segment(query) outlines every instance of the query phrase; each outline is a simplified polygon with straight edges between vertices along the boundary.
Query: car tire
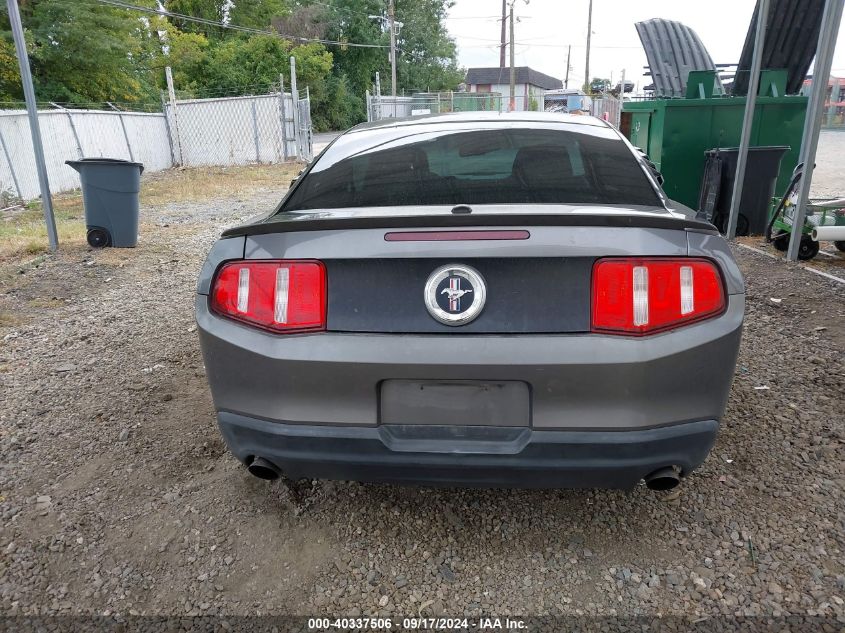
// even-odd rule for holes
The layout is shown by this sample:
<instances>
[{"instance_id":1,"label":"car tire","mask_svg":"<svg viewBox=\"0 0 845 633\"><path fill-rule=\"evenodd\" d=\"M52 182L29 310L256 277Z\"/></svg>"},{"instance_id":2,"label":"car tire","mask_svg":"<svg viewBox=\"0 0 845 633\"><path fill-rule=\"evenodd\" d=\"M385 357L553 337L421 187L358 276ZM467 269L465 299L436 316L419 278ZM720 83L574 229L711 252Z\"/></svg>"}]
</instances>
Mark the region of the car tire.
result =
<instances>
[{"instance_id":1,"label":"car tire","mask_svg":"<svg viewBox=\"0 0 845 633\"><path fill-rule=\"evenodd\" d=\"M845 252L845 240L837 240L839 241L834 241L834 244L837 249L841 252Z\"/></svg>"}]
</instances>

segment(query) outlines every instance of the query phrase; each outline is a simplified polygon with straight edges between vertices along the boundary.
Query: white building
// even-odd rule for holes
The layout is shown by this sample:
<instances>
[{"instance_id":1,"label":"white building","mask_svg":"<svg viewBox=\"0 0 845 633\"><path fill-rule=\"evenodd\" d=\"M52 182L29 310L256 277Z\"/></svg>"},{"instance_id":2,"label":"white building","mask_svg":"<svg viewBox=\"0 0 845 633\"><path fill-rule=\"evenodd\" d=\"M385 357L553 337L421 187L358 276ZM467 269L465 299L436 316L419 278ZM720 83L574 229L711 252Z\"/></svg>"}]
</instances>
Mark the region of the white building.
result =
<instances>
[{"instance_id":1,"label":"white building","mask_svg":"<svg viewBox=\"0 0 845 633\"><path fill-rule=\"evenodd\" d=\"M515 99L514 110L543 110L543 96L546 91L562 88L562 81L527 67L515 67ZM468 68L465 81L468 91L472 93L498 93L504 97L504 103L507 104L510 94L510 68L491 67L487 68Z\"/></svg>"}]
</instances>

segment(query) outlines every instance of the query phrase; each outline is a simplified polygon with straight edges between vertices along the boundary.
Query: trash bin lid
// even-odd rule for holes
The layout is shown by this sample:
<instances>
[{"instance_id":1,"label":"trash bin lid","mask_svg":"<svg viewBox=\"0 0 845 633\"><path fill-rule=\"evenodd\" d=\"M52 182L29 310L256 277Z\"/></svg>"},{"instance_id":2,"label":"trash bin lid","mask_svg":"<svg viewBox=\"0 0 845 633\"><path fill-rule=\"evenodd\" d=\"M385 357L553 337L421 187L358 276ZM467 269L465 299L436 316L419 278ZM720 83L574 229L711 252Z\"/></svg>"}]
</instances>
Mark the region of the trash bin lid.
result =
<instances>
[{"instance_id":1,"label":"trash bin lid","mask_svg":"<svg viewBox=\"0 0 845 633\"><path fill-rule=\"evenodd\" d=\"M76 160L68 160L64 162L76 170L79 165L90 165L97 164L101 165L128 166L136 166L140 168L140 172L143 173L144 167L142 163L130 161L123 159L103 157L92 157L88 158L83 158Z\"/></svg>"}]
</instances>

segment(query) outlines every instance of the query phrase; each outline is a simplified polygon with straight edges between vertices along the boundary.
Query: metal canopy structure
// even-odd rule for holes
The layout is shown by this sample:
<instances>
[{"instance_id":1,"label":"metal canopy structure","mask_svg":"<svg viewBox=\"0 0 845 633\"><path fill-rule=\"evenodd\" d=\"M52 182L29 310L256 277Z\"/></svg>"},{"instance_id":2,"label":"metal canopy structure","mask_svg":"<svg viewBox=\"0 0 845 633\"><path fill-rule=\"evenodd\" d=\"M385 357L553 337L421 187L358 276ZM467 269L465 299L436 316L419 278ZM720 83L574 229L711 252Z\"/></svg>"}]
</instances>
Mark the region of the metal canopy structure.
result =
<instances>
[{"instance_id":1,"label":"metal canopy structure","mask_svg":"<svg viewBox=\"0 0 845 633\"><path fill-rule=\"evenodd\" d=\"M733 239L736 234L736 229L742 197L750 140L754 117L762 63L762 59L765 42L768 19L757 20L753 51L749 87L749 94L747 95L736 170L727 230L727 239ZM757 10L764 16L769 16L769 0L758 0Z\"/></svg>"},{"instance_id":2,"label":"metal canopy structure","mask_svg":"<svg viewBox=\"0 0 845 633\"><path fill-rule=\"evenodd\" d=\"M767 35L762 49L761 65L763 69L787 69L786 95L799 93L813 58L816 52L825 0L770 0L766 29ZM738 65L731 93L740 96L748 94L750 75L757 26L762 0L758 0L749 28Z\"/></svg>"},{"instance_id":3,"label":"metal canopy structure","mask_svg":"<svg viewBox=\"0 0 845 633\"><path fill-rule=\"evenodd\" d=\"M656 97L681 97L685 95L687 81L690 71L703 70L711 70L716 71L716 67L709 53L697 34L689 27L679 22L658 18L647 20L635 25L645 51L654 83ZM719 95L724 92L721 82L717 78L714 93Z\"/></svg>"},{"instance_id":4,"label":"metal canopy structure","mask_svg":"<svg viewBox=\"0 0 845 633\"><path fill-rule=\"evenodd\" d=\"M834 50L845 3L841 0L825 0L817 40L804 67L806 55L806 48L810 44L792 45L793 57L783 60L791 73L800 71L801 84L809 64L815 54L814 80L806 115L802 141L800 163L804 166L786 259L796 261L801 240L812 179L824 105ZM770 41L776 37L781 39L793 29L783 21L787 18L782 13L794 5L808 6L811 1L799 0L774 0L775 6L769 11L770 0L758 0L754 23L755 33L750 72L746 73L748 78L745 121L743 125L737 170L728 227L728 237L733 239L739 211L739 206L753 118L753 109L757 94L760 71L765 60L767 29L770 25L776 25L774 33L769 34ZM758 19L760 15L767 16L765 20ZM781 14L777 14L779 2ZM797 34L791 33L790 37L795 38Z\"/></svg>"},{"instance_id":5,"label":"metal canopy structure","mask_svg":"<svg viewBox=\"0 0 845 633\"><path fill-rule=\"evenodd\" d=\"M815 164L815 160L828 84L836 42L845 4L844 0L826 0L818 41L814 71L814 75L802 142L801 159L804 168L800 184L798 203L796 207L787 255L788 259L796 262L804 223Z\"/></svg>"}]
</instances>

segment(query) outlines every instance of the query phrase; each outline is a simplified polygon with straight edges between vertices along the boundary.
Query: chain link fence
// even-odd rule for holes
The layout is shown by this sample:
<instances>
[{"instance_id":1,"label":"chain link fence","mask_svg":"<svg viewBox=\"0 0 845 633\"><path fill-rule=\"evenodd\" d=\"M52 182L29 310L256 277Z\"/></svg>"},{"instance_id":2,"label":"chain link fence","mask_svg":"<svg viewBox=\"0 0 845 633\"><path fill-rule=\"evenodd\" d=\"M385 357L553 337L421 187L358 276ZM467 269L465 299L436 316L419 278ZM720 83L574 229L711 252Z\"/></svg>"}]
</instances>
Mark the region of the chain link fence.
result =
<instances>
[{"instance_id":1,"label":"chain link fence","mask_svg":"<svg viewBox=\"0 0 845 633\"><path fill-rule=\"evenodd\" d=\"M496 93L476 93L456 92L434 93L416 93L410 96L387 96L368 93L366 99L368 121L454 112L505 112L509 110L509 97ZM595 95L590 99L589 114L608 121L618 128L622 109L620 100L610 95ZM525 110L542 110L543 106L542 100L535 108L533 103L527 103Z\"/></svg>"},{"instance_id":2,"label":"chain link fence","mask_svg":"<svg viewBox=\"0 0 845 633\"><path fill-rule=\"evenodd\" d=\"M480 93L450 92L438 93L416 93L411 96L387 96L367 93L366 97L368 121L376 121L385 119L454 112L479 112L484 111L503 112L508 110L508 99L497 93Z\"/></svg>"},{"instance_id":3,"label":"chain link fence","mask_svg":"<svg viewBox=\"0 0 845 633\"><path fill-rule=\"evenodd\" d=\"M244 96L225 96L210 98L172 98L163 102L163 106L174 164L191 167L217 165L244 165L252 163L275 163L293 159L309 161L313 158L312 143L313 131L311 121L309 88L293 93L284 91L284 86L280 82L263 94Z\"/></svg>"}]
</instances>

